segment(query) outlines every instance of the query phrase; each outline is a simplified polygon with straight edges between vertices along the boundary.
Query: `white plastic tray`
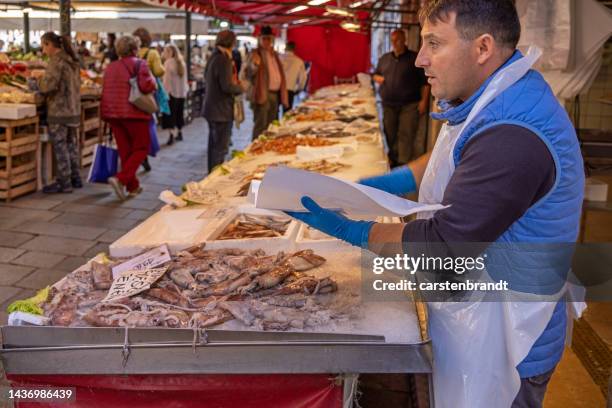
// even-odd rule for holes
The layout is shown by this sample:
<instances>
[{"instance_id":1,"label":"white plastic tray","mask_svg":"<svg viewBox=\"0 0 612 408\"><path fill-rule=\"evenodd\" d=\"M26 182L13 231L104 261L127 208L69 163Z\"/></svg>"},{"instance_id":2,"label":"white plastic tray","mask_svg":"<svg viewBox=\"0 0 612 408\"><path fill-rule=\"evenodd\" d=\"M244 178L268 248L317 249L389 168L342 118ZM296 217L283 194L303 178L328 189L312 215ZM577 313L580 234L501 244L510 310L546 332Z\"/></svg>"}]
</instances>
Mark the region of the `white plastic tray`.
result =
<instances>
[{"instance_id":1,"label":"white plastic tray","mask_svg":"<svg viewBox=\"0 0 612 408\"><path fill-rule=\"evenodd\" d=\"M222 218L216 222L211 223L207 228L208 232L206 236L206 248L212 249L225 248L238 248L246 250L262 249L268 252L289 251L293 249L294 240L300 225L294 219L290 222L284 235L280 237L266 238L235 239L221 240L216 239L235 218L241 214L273 216L287 216L281 212L264 210L255 208L251 205L243 205L232 209Z\"/></svg>"},{"instance_id":2,"label":"white plastic tray","mask_svg":"<svg viewBox=\"0 0 612 408\"><path fill-rule=\"evenodd\" d=\"M172 253L191 246L204 242L206 231L206 225L210 223L210 219L198 218L206 209L183 209L157 212L142 223L121 237L109 246L110 256L115 257L130 257L138 254L149 248L158 246L166 243Z\"/></svg>"}]
</instances>

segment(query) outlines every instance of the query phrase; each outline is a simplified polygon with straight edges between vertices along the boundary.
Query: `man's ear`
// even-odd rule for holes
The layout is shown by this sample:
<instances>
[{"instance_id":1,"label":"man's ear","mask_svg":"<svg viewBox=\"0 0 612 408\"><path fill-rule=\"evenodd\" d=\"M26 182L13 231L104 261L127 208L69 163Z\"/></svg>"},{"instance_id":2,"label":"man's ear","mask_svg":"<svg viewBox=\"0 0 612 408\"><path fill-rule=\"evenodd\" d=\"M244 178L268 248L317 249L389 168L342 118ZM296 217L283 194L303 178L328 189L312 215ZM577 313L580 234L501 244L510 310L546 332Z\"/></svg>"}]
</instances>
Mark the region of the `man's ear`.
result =
<instances>
[{"instance_id":1,"label":"man's ear","mask_svg":"<svg viewBox=\"0 0 612 408\"><path fill-rule=\"evenodd\" d=\"M476 50L478 57L477 61L480 65L484 65L491 59L493 55L494 49L496 45L494 38L489 34L484 34L475 39Z\"/></svg>"}]
</instances>

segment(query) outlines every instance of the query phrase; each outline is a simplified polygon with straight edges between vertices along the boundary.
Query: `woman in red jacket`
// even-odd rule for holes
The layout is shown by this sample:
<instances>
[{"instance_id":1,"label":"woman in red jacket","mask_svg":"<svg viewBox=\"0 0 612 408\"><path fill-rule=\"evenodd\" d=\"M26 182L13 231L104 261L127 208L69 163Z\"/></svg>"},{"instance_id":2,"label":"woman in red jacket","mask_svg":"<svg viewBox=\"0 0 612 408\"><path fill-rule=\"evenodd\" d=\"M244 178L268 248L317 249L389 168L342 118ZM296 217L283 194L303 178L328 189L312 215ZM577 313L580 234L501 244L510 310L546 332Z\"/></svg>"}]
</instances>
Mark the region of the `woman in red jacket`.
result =
<instances>
[{"instance_id":1,"label":"woman in red jacket","mask_svg":"<svg viewBox=\"0 0 612 408\"><path fill-rule=\"evenodd\" d=\"M136 171L147 156L150 142L149 127L151 115L137 108L128 101L130 90L129 79L134 76L138 76L138 84L141 92L145 94L155 91L156 87L156 82L149 69L146 62L136 57L138 45L134 37L130 36L124 36L119 39L115 45L116 51L120 59L112 63L105 69L102 96L101 111L102 119L108 122L115 137L121 162L121 171L114 177L109 178L108 181L120 199L124 200L129 196L134 196L140 193L142 189L136 176Z\"/></svg>"}]
</instances>

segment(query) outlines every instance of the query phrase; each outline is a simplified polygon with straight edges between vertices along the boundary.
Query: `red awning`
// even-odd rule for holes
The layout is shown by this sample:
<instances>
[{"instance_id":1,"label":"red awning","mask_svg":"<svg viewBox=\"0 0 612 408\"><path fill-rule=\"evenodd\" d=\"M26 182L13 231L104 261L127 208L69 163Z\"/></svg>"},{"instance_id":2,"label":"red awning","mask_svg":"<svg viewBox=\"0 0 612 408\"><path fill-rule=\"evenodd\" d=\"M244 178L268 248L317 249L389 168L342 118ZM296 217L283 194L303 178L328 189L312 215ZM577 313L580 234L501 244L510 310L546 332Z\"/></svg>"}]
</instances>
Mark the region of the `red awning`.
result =
<instances>
[{"instance_id":1,"label":"red awning","mask_svg":"<svg viewBox=\"0 0 612 408\"><path fill-rule=\"evenodd\" d=\"M249 24L255 26L254 36L257 36L261 27L268 25L278 34L282 25L287 29L287 39L296 43L296 54L312 65L308 88L311 92L323 86L334 84L334 77L351 78L361 72L367 72L370 68L370 23L387 4L387 0L253 0L159 0L160 4L168 2L172 6L228 20L236 24ZM352 24L351 31L344 29L347 23Z\"/></svg>"},{"instance_id":2,"label":"red awning","mask_svg":"<svg viewBox=\"0 0 612 408\"><path fill-rule=\"evenodd\" d=\"M336 25L345 20L350 20L362 25L362 31L368 31L368 21L371 9L384 2L377 0L351 0L339 3L344 7L338 7L338 2L333 0L324 2L315 0L277 0L273 1L267 0L158 0L164 4L206 15L226 19L237 24L249 24L259 26L267 25L276 26L284 24L314 25L329 24Z\"/></svg>"}]
</instances>

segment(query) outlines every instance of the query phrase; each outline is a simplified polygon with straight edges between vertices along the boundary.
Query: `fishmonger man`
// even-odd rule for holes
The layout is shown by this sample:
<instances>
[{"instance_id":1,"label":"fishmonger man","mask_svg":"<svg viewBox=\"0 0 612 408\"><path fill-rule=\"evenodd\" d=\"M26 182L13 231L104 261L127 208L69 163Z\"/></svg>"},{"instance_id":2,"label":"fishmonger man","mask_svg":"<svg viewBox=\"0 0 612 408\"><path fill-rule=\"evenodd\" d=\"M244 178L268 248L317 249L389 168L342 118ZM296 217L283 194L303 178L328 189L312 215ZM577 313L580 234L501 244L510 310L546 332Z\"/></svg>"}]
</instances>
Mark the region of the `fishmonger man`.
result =
<instances>
[{"instance_id":1,"label":"fishmonger man","mask_svg":"<svg viewBox=\"0 0 612 408\"><path fill-rule=\"evenodd\" d=\"M583 163L577 138L568 116L541 75L531 68L539 55L536 49L524 55L516 49L520 34L520 25L513 0L430 0L420 12L423 44L416 61L416 66L424 68L432 93L438 100L442 112L431 116L445 122L432 152L383 176L362 180L363 184L400 195L418 190L420 202L451 205L432 214L420 214L417 220L403 224L385 224L352 220L320 207L308 196L301 201L308 212L291 215L328 234L367 249L380 243L481 242L538 244L576 242L584 187ZM549 380L563 353L567 317L561 289L551 302L523 302L429 303L430 331L434 349L434 386L437 407L540 407ZM524 281L542 279L545 268L519 268L513 270L514 278Z\"/></svg>"}]
</instances>

